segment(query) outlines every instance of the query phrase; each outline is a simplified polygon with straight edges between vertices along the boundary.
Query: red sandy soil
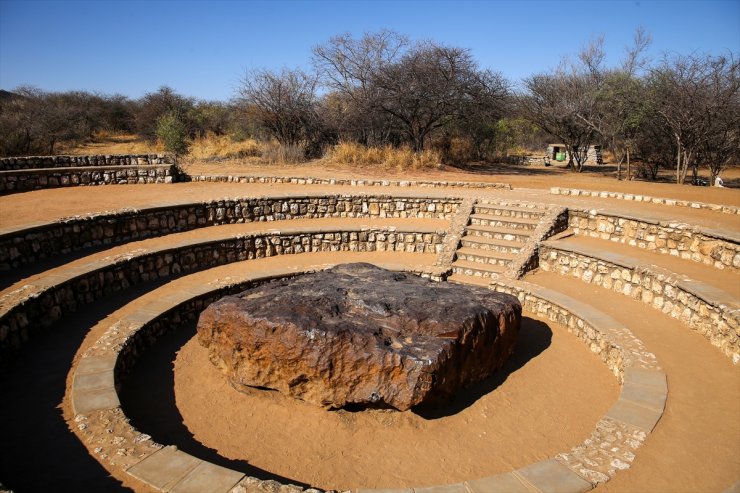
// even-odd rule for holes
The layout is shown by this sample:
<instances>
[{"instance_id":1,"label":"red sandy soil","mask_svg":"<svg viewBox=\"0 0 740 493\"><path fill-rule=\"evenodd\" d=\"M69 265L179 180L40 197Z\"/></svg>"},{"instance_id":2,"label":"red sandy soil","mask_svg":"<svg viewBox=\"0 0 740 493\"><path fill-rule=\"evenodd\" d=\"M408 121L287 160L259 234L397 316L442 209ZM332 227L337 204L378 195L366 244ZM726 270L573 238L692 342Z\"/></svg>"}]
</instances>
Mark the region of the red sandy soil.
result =
<instances>
[{"instance_id":1,"label":"red sandy soil","mask_svg":"<svg viewBox=\"0 0 740 493\"><path fill-rule=\"evenodd\" d=\"M369 410L360 412L328 411L274 392L257 390L243 394L229 386L224 376L208 360L207 350L193 337L179 352L175 361L175 395L185 424L197 440L228 458L246 460L253 465L301 482L328 489L417 487L464 481L509 471L568 450L589 436L596 423L618 397L618 383L599 359L563 327L533 319L525 319L514 359L497 376L465 393L456 405L441 409L452 414L429 420L411 411Z\"/></svg>"},{"instance_id":2,"label":"red sandy soil","mask_svg":"<svg viewBox=\"0 0 740 493\"><path fill-rule=\"evenodd\" d=\"M565 451L587 439L596 422L617 398L618 386L606 369L578 340L554 324L529 319L522 334L523 348L495 386L470 397L464 406L438 419L426 419L416 414L374 411L365 413L327 412L267 392L239 393L228 387L194 340L186 343L167 364L174 364L174 392L184 425L207 447L229 458L238 458L296 480L326 487L383 486L417 486L451 482L507 471ZM668 376L669 396L665 414L628 471L623 471L599 490L624 492L723 491L740 477L740 371L715 348L684 325L626 297L570 279L539 272L527 279L573 295L608 313L628 326L657 356ZM192 183L188 184L94 187L38 191L0 197L0 228L93 212L143 206L174 200L196 200L317 191L359 193L381 191L354 187L314 187ZM426 173L383 174L384 178L499 181L526 188L568 187L619 191L740 206L740 191L644 182L619 182L594 171L580 174L536 167L517 175L510 167L480 168L468 173L448 169ZM515 190L471 194L579 204L590 207L604 206L659 215L667 220L678 220L740 232L739 216L609 199L579 199ZM315 163L291 168L214 164L190 169L216 174L235 173L346 177L379 176L370 170L334 169ZM75 359L100 336L106 324L142 303L141 299L112 312L86 334ZM186 282L205 282L215 276L230 275L235 266L225 266L188 277ZM279 265L295 265L298 255L264 260ZM403 194L446 194L445 190L404 189ZM69 428L74 427L67 397L61 404ZM127 478L124 484L143 492L147 488ZM720 285L733 281L729 273L721 273ZM165 283L165 289L178 289L179 283ZM245 262L246 268L260 268L262 264ZM714 276L708 266L702 276ZM112 471L117 478L125 478L121 471ZM332 253L325 262L336 261Z\"/></svg>"},{"instance_id":3,"label":"red sandy soil","mask_svg":"<svg viewBox=\"0 0 740 493\"><path fill-rule=\"evenodd\" d=\"M638 301L586 283L577 279L539 271L524 278L528 281L554 289L582 300L622 322L654 353L667 376L669 393L664 414L642 447L636 453L637 457L630 469L619 473L610 481L600 487L595 491L614 492L723 492L740 479L740 369L732 364L719 350L711 346L705 338L679 322Z\"/></svg>"}]
</instances>

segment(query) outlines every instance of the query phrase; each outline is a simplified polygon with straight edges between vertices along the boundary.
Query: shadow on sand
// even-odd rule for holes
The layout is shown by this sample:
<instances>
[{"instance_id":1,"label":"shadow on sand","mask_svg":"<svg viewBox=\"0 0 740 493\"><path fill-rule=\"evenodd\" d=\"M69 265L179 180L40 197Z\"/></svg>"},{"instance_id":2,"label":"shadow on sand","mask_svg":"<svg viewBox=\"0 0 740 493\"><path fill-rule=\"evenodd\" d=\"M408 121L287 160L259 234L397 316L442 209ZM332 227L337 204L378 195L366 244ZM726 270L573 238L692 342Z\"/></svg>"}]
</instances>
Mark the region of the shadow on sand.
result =
<instances>
[{"instance_id":1,"label":"shadow on sand","mask_svg":"<svg viewBox=\"0 0 740 493\"><path fill-rule=\"evenodd\" d=\"M121 306L163 283L159 281L133 287L122 293L86 306L81 310L66 316L48 328L41 331L17 351L9 355L0 369L0 440L2 447L0 454L0 479L5 486L19 492L107 492L130 491L114 478L93 458L80 440L72 433L64 419L61 404L63 400L67 378L73 358L91 327Z\"/></svg>"},{"instance_id":2,"label":"shadow on sand","mask_svg":"<svg viewBox=\"0 0 740 493\"><path fill-rule=\"evenodd\" d=\"M542 353L551 345L552 331L548 325L543 322L523 316L518 340L513 354L500 370L490 377L463 390L451 401L442 405L419 405L411 410L424 419L432 420L447 417L459 413L476 402L480 398L493 391L505 382L508 377Z\"/></svg>"},{"instance_id":3,"label":"shadow on sand","mask_svg":"<svg viewBox=\"0 0 740 493\"><path fill-rule=\"evenodd\" d=\"M265 471L250 464L246 461L228 459L197 441L185 425L176 404L174 388L174 361L180 348L195 335L196 321L191 321L157 339L155 344L139 356L131 372L126 377L119 395L123 409L134 427L152 436L153 440L161 444L175 445L181 450L203 460L264 480L274 480L284 483L289 483L306 488L306 484Z\"/></svg>"}]
</instances>

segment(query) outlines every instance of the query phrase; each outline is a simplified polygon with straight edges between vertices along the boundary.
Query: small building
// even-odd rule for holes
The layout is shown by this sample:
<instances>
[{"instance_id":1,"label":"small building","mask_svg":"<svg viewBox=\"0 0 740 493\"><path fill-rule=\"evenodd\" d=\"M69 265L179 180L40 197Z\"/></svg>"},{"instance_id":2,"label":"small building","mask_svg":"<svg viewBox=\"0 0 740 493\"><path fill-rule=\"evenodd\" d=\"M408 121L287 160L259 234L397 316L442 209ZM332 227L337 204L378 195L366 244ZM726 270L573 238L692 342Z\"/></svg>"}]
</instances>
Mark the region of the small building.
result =
<instances>
[{"instance_id":1,"label":"small building","mask_svg":"<svg viewBox=\"0 0 740 493\"><path fill-rule=\"evenodd\" d=\"M556 161L567 162L569 157L566 148L565 144L559 143L554 144L548 144L547 151L547 157L552 161ZM588 147L586 161L582 164L587 164L591 165L595 164L600 165L604 164L603 162L600 145L589 145Z\"/></svg>"}]
</instances>

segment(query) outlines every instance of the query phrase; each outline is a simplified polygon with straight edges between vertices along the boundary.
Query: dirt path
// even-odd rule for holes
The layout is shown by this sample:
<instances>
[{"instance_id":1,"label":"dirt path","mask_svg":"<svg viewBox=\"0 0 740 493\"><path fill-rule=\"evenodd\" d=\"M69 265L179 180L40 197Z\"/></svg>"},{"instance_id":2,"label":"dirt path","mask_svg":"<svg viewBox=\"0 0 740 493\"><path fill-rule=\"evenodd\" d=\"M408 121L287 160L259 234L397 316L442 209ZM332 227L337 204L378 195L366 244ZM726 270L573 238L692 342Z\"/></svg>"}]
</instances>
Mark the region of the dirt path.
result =
<instances>
[{"instance_id":1,"label":"dirt path","mask_svg":"<svg viewBox=\"0 0 740 493\"><path fill-rule=\"evenodd\" d=\"M596 490L607 492L722 492L740 479L740 372L740 368L734 367L730 361L699 334L682 324L637 301L575 279L538 271L525 280L559 291L588 303L623 323L654 353L667 375L669 391L665 412L657 426L637 453L637 458L629 470L618 474L610 481Z\"/></svg>"}]
</instances>

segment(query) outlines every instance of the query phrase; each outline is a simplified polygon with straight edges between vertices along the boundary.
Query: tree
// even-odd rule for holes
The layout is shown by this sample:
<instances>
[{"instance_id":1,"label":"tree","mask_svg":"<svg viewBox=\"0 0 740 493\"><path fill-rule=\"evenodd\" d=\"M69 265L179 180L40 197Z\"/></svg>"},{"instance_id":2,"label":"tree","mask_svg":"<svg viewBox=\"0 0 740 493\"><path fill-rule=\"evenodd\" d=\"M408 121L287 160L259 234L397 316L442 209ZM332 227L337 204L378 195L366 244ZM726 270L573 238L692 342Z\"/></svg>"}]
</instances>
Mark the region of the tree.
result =
<instances>
[{"instance_id":1,"label":"tree","mask_svg":"<svg viewBox=\"0 0 740 493\"><path fill-rule=\"evenodd\" d=\"M595 108L594 94L588 77L575 72L568 72L562 67L554 74L540 74L529 77L524 82L527 92L520 97L520 106L525 117L547 133L561 140L565 146L569 158L568 167L580 173L587 157L588 147L598 134L593 126L585 122L592 117Z\"/></svg>"},{"instance_id":2,"label":"tree","mask_svg":"<svg viewBox=\"0 0 740 493\"><path fill-rule=\"evenodd\" d=\"M382 145L392 141L398 130L397 122L392 116L380 110L377 104L376 86L372 82L384 67L397 62L410 44L407 38L393 31L383 30L376 33L366 33L361 39L355 39L349 33L332 37L327 43L313 47L313 64L323 83L330 91L325 108L332 110L329 115L336 127L337 132L344 138L350 137L365 145Z\"/></svg>"},{"instance_id":3,"label":"tree","mask_svg":"<svg viewBox=\"0 0 740 493\"><path fill-rule=\"evenodd\" d=\"M300 70L284 69L280 71L256 70L248 72L244 78L239 92L243 106L254 115L280 144L288 146L307 146L321 134L320 119L317 113L318 100L316 95L317 78Z\"/></svg>"},{"instance_id":4,"label":"tree","mask_svg":"<svg viewBox=\"0 0 740 493\"><path fill-rule=\"evenodd\" d=\"M426 138L432 131L449 125L462 119L466 112L474 108L476 103L490 103L505 94L505 84L499 75L491 73L482 74L467 50L427 44L410 51L397 63L384 67L373 80L377 106L384 112L394 117L399 123L415 151L423 151Z\"/></svg>"},{"instance_id":5,"label":"tree","mask_svg":"<svg viewBox=\"0 0 740 493\"><path fill-rule=\"evenodd\" d=\"M652 70L649 79L652 103L657 113L670 130L675 142L676 158L676 183L683 183L691 167L695 176L701 161L705 161L714 154L713 149L730 148L738 127L737 110L740 81L738 61L729 56L704 56L694 54L686 56L665 57L660 66ZM714 155L714 166L719 166L712 173L720 171L725 159L718 155Z\"/></svg>"},{"instance_id":6,"label":"tree","mask_svg":"<svg viewBox=\"0 0 740 493\"><path fill-rule=\"evenodd\" d=\"M173 89L167 86L162 86L155 92L145 94L141 99L137 101L135 115L135 125L138 134L147 139L153 141L157 135L157 128L159 119L164 115L168 113L176 113L188 129L189 134L195 126L188 120L188 116L194 105L194 100L176 93Z\"/></svg>"},{"instance_id":7,"label":"tree","mask_svg":"<svg viewBox=\"0 0 740 493\"><path fill-rule=\"evenodd\" d=\"M638 72L643 68L646 62L643 54L651 42L651 38L641 26L635 32L634 45L626 49L626 56L619 68L607 69L602 66L605 55L603 47L604 38L599 38L591 42L579 55L580 62L587 69L585 73L590 77L594 105L589 114L579 115L585 123L593 128L602 138L614 155L618 157L617 179L621 179L621 167L623 160L627 160L627 177L631 179L630 160L630 153L633 147L634 140L645 117L647 105L644 85L638 76Z\"/></svg>"},{"instance_id":8,"label":"tree","mask_svg":"<svg viewBox=\"0 0 740 493\"><path fill-rule=\"evenodd\" d=\"M180 115L175 111L171 111L159 117L156 123L157 124L156 135L163 142L166 151L174 154L177 162L177 157L187 153L188 149L188 130Z\"/></svg>"},{"instance_id":9,"label":"tree","mask_svg":"<svg viewBox=\"0 0 740 493\"><path fill-rule=\"evenodd\" d=\"M323 80L330 88L344 97L345 108L368 116L365 121L371 124L371 134L380 135L378 124L390 121L402 132L415 151L423 150L428 136L434 131L461 121L486 105L489 109L500 103L508 93L508 83L499 73L480 70L467 49L446 46L430 41L412 44L404 37L391 31L382 31L356 40L348 35L334 37L326 44L314 48L314 64L323 75Z\"/></svg>"}]
</instances>

